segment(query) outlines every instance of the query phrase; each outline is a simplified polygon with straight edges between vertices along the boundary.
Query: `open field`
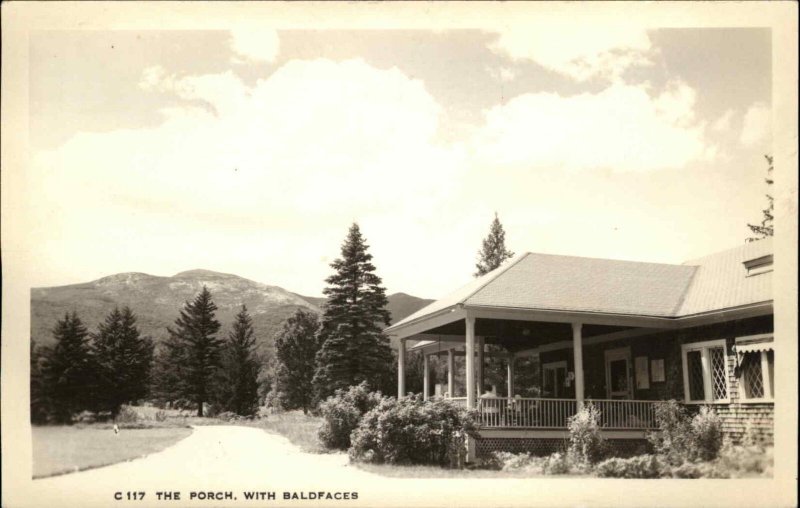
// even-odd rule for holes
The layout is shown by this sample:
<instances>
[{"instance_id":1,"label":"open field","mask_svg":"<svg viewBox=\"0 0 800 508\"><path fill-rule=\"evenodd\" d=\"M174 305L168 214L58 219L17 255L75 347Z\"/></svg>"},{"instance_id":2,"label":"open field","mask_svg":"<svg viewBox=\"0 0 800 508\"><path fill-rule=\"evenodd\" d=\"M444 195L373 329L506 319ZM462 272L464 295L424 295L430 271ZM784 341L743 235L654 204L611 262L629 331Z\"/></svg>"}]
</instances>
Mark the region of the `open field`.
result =
<instances>
[{"instance_id":1,"label":"open field","mask_svg":"<svg viewBox=\"0 0 800 508\"><path fill-rule=\"evenodd\" d=\"M123 429L117 435L109 428L65 426L34 426L32 430L33 468L33 478L39 478L99 467L144 456L161 450L189 436L192 432L191 428L179 427L136 429Z\"/></svg>"}]
</instances>

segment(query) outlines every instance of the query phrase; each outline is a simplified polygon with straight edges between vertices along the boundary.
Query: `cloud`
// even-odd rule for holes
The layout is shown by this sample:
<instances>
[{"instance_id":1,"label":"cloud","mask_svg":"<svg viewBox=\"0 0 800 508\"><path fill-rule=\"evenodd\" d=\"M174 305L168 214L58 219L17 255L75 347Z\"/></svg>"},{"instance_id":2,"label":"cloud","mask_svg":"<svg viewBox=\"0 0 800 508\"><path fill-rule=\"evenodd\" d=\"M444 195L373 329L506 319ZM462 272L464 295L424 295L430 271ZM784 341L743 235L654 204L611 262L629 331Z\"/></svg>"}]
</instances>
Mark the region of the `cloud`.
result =
<instances>
[{"instance_id":1,"label":"cloud","mask_svg":"<svg viewBox=\"0 0 800 508\"><path fill-rule=\"evenodd\" d=\"M231 49L241 58L254 62L265 62L269 63L274 62L279 52L280 43L278 34L275 30L267 29L239 29L231 31Z\"/></svg>"},{"instance_id":2,"label":"cloud","mask_svg":"<svg viewBox=\"0 0 800 508\"><path fill-rule=\"evenodd\" d=\"M502 32L491 48L495 52L506 55L515 60L531 60L551 70L580 81L596 78L611 80L618 80L626 69L635 66L650 65L651 43L645 29L603 24L587 26L548 24L534 27L512 28Z\"/></svg>"},{"instance_id":3,"label":"cloud","mask_svg":"<svg viewBox=\"0 0 800 508\"><path fill-rule=\"evenodd\" d=\"M540 168L577 170L594 169L609 169L615 171L642 171L682 167L692 161L713 159L717 151L706 143L704 124L696 121L694 112L695 92L683 82L672 82L658 95L651 95L646 87L614 84L599 92L564 97L553 93L531 93L518 96L507 103L490 109L486 114L486 125L473 138L474 154L481 164L496 167Z\"/></svg>"},{"instance_id":4,"label":"cloud","mask_svg":"<svg viewBox=\"0 0 800 508\"><path fill-rule=\"evenodd\" d=\"M722 115L716 120L711 124L711 129L717 132L726 132L730 130L732 125L731 125L734 114L734 110L729 109Z\"/></svg>"},{"instance_id":5,"label":"cloud","mask_svg":"<svg viewBox=\"0 0 800 508\"><path fill-rule=\"evenodd\" d=\"M771 132L771 109L766 105L762 103L756 103L751 106L744 115L742 130L740 136L740 142L749 147L762 142L767 139Z\"/></svg>"}]
</instances>

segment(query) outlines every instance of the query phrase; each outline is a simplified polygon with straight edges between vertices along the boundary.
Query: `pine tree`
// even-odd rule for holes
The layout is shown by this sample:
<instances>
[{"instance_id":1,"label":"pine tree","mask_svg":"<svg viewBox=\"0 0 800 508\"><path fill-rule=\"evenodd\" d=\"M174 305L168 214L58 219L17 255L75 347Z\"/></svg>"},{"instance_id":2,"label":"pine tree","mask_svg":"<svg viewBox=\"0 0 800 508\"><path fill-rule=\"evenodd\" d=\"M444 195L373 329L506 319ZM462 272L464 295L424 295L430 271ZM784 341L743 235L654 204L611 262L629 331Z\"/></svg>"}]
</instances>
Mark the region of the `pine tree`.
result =
<instances>
[{"instance_id":1,"label":"pine tree","mask_svg":"<svg viewBox=\"0 0 800 508\"><path fill-rule=\"evenodd\" d=\"M503 227L498 218L497 212L491 224L489 234L483 241L481 250L478 253L478 263L476 264L477 272L473 275L478 277L490 272L502 265L502 263L514 256L514 253L508 250L505 245L505 232Z\"/></svg>"},{"instance_id":2,"label":"pine tree","mask_svg":"<svg viewBox=\"0 0 800 508\"><path fill-rule=\"evenodd\" d=\"M242 305L241 311L236 315L236 319L223 348L217 399L222 409L244 416L254 415L258 407L258 378L260 370L260 363L255 350L255 338L252 320L245 305Z\"/></svg>"},{"instance_id":3,"label":"pine tree","mask_svg":"<svg viewBox=\"0 0 800 508\"><path fill-rule=\"evenodd\" d=\"M35 341L31 340L30 349L30 401L31 423L45 423L49 415L50 404L47 398L47 394L42 372L42 364L44 360L43 352L44 348L38 346Z\"/></svg>"},{"instance_id":4,"label":"pine tree","mask_svg":"<svg viewBox=\"0 0 800 508\"><path fill-rule=\"evenodd\" d=\"M71 419L72 415L93 405L97 381L96 371L88 341L88 331L74 311L72 314L66 314L63 320L59 320L52 332L56 342L54 346L43 351L44 357L42 364L42 379L47 399L50 403L53 420L67 424Z\"/></svg>"},{"instance_id":5,"label":"pine tree","mask_svg":"<svg viewBox=\"0 0 800 508\"><path fill-rule=\"evenodd\" d=\"M358 226L354 222L341 249L341 257L330 265L336 272L326 280L328 286L323 291L327 300L320 330L322 345L316 357L317 368L314 383L317 400L322 400L339 388L345 388L365 381L374 389L389 390L391 382L389 376L391 371L392 355L388 339L381 330L390 323L390 315L386 307L388 302L381 280L375 273L375 266L371 263L372 255L367 252L368 248Z\"/></svg>"},{"instance_id":6,"label":"pine tree","mask_svg":"<svg viewBox=\"0 0 800 508\"><path fill-rule=\"evenodd\" d=\"M116 417L122 404L139 400L148 395L150 375L153 361L154 344L150 338L141 336L136 324L136 317L129 307L125 306L122 310L115 308L98 327L98 332L92 335L92 347L98 370L98 401L100 408L111 411Z\"/></svg>"},{"instance_id":7,"label":"pine tree","mask_svg":"<svg viewBox=\"0 0 800 508\"><path fill-rule=\"evenodd\" d=\"M747 238L747 242L757 241L774 235L774 228L773 224L774 218L774 198L769 192L765 195L768 201L767 208L762 210L763 218L760 225L747 224L748 227L755 236ZM769 155L764 155L768 165L767 174L765 181L769 187L773 184L772 176L773 168L773 157Z\"/></svg>"},{"instance_id":8,"label":"pine tree","mask_svg":"<svg viewBox=\"0 0 800 508\"><path fill-rule=\"evenodd\" d=\"M313 407L314 393L313 385L316 363L316 356L321 347L320 337L318 333L320 325L318 317L314 313L299 309L284 323L282 329L278 334L275 341L276 357L275 380L275 389L283 408L288 409L302 408L305 414Z\"/></svg>"},{"instance_id":9,"label":"pine tree","mask_svg":"<svg viewBox=\"0 0 800 508\"><path fill-rule=\"evenodd\" d=\"M167 387L176 391L171 395L170 400L180 399L191 400L197 404L198 416L203 416L203 403L210 401L214 391L214 382L220 363L220 354L223 342L215 336L221 325L215 318L217 307L213 302L209 290L205 286L193 302L186 302L184 309L180 311L180 316L175 322L175 328L167 328L171 338L166 343L165 356L161 358L161 367L171 368L175 370L174 385ZM167 361L170 365L163 365Z\"/></svg>"}]
</instances>

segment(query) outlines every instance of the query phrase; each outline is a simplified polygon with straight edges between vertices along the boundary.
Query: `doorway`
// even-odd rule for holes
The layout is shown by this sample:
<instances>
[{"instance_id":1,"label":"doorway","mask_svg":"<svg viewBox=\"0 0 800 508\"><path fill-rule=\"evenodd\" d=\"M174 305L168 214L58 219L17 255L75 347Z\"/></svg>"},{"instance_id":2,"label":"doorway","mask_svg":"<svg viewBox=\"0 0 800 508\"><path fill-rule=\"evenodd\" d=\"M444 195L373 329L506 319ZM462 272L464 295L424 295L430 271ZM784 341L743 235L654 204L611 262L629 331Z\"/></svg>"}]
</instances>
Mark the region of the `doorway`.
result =
<instances>
[{"instance_id":1,"label":"doorway","mask_svg":"<svg viewBox=\"0 0 800 508\"><path fill-rule=\"evenodd\" d=\"M566 392L567 366L567 361L559 361L542 364L543 381L542 386L542 397L549 398L566 398Z\"/></svg>"},{"instance_id":2,"label":"doorway","mask_svg":"<svg viewBox=\"0 0 800 508\"><path fill-rule=\"evenodd\" d=\"M631 355L629 347L605 350L606 395L608 399L633 399L631 377Z\"/></svg>"}]
</instances>

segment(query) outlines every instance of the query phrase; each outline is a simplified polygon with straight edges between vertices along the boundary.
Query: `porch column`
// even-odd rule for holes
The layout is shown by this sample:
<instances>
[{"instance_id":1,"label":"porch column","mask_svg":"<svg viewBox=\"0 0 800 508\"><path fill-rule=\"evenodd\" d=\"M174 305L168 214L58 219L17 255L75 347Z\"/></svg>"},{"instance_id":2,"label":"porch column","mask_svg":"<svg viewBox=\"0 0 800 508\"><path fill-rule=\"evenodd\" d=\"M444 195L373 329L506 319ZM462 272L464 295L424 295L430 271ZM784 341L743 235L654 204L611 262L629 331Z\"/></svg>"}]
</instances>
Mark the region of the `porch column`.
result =
<instances>
[{"instance_id":1,"label":"porch column","mask_svg":"<svg viewBox=\"0 0 800 508\"><path fill-rule=\"evenodd\" d=\"M478 347L477 356L477 396L479 396L483 393L484 387L484 380L485 342L484 337L479 337L477 347Z\"/></svg>"},{"instance_id":2,"label":"porch column","mask_svg":"<svg viewBox=\"0 0 800 508\"><path fill-rule=\"evenodd\" d=\"M429 368L429 355L423 353L423 400L428 400L430 391L429 386L429 373L430 375Z\"/></svg>"},{"instance_id":3,"label":"porch column","mask_svg":"<svg viewBox=\"0 0 800 508\"><path fill-rule=\"evenodd\" d=\"M454 397L454 369L455 365L454 358L454 350L449 348L448 353L447 365L448 373L448 397Z\"/></svg>"},{"instance_id":4,"label":"porch column","mask_svg":"<svg viewBox=\"0 0 800 508\"><path fill-rule=\"evenodd\" d=\"M573 337L574 372L575 378L575 394L578 410L582 409L584 400L584 382L583 371L582 348L582 323L572 323Z\"/></svg>"},{"instance_id":5,"label":"porch column","mask_svg":"<svg viewBox=\"0 0 800 508\"><path fill-rule=\"evenodd\" d=\"M467 315L465 319L465 363L467 406L470 409L474 409L476 405L475 380L475 317Z\"/></svg>"},{"instance_id":6,"label":"porch column","mask_svg":"<svg viewBox=\"0 0 800 508\"><path fill-rule=\"evenodd\" d=\"M405 366L406 346L405 339L401 339L399 342L398 355L398 399L404 397L406 392L405 385L405 371L404 373Z\"/></svg>"},{"instance_id":7,"label":"porch column","mask_svg":"<svg viewBox=\"0 0 800 508\"><path fill-rule=\"evenodd\" d=\"M508 356L507 379L507 394L509 398L514 398L514 368L515 358L513 354Z\"/></svg>"}]
</instances>

